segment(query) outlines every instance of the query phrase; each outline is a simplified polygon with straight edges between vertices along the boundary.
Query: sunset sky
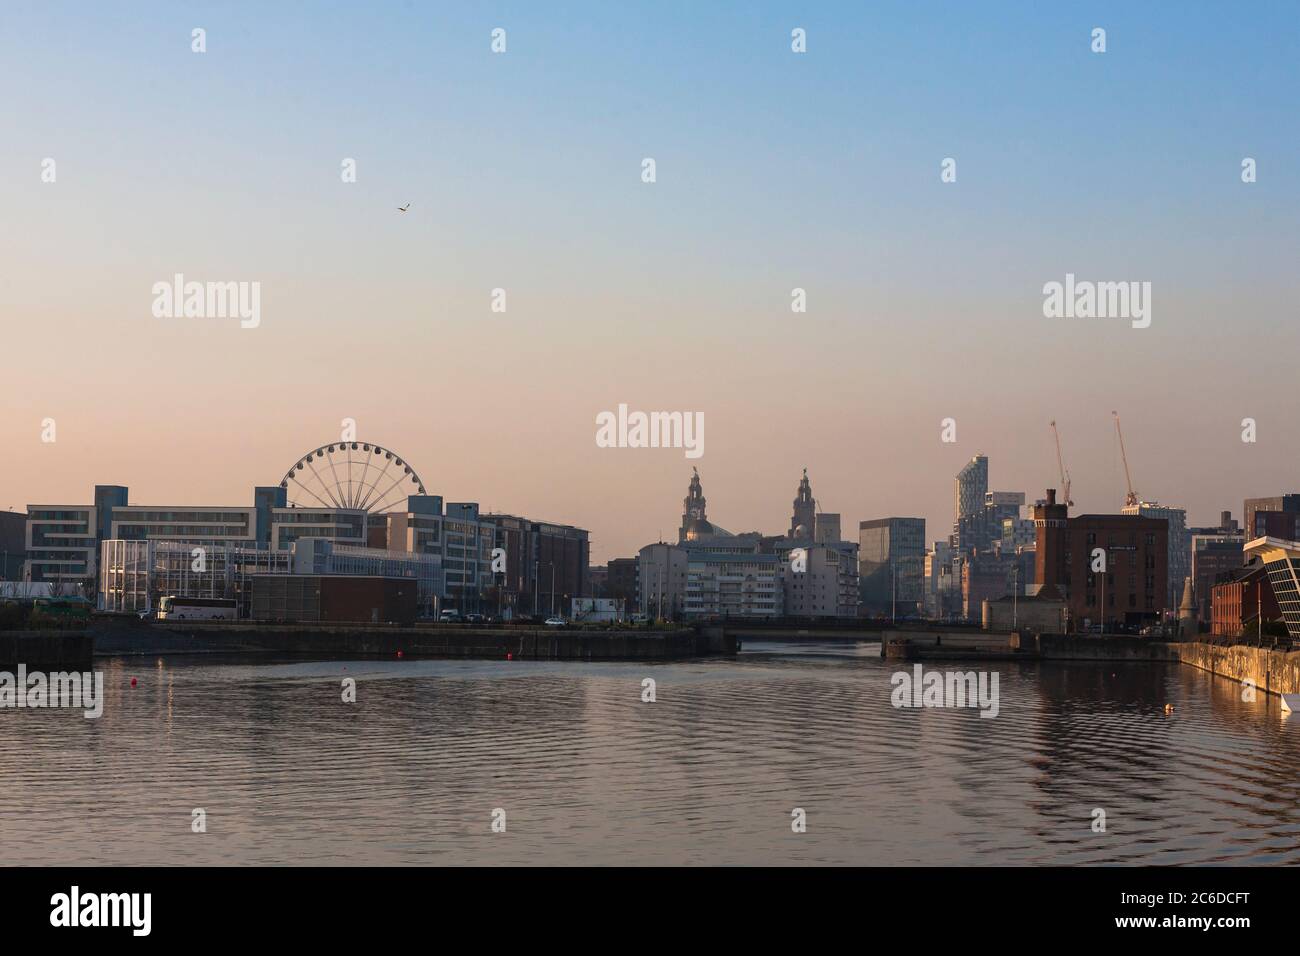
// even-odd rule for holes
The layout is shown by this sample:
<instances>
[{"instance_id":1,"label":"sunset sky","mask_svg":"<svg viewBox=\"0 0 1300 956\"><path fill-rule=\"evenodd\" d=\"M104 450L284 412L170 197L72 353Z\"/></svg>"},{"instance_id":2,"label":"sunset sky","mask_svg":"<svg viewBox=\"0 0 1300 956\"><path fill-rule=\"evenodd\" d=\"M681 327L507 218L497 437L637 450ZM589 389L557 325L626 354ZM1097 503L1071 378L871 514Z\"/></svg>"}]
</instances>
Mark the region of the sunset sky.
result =
<instances>
[{"instance_id":1,"label":"sunset sky","mask_svg":"<svg viewBox=\"0 0 1300 956\"><path fill-rule=\"evenodd\" d=\"M432 494L591 529L594 563L675 534L692 466L699 467L712 521L732 531L784 532L802 467L824 511L841 512L848 537L862 518L924 516L930 541L950 531L953 475L975 453L990 456L990 486L1038 497L1058 480L1048 421L1058 420L1078 511L1118 511L1125 492L1110 412L1119 409L1138 493L1188 510L1189 524L1210 524L1250 496L1300 491L1295 381L1300 253L1300 6L1148 3L662 3L634 12L609 3L523 4L333 3L7 3L0 29L0 317L0 508L90 500L94 483L128 484L133 504L251 504L254 484L274 484L304 451L338 438L341 420L409 459ZM1045 319L1042 286L1065 278L1152 282L1152 327L1134 330L1126 319ZM151 287L179 272L191 280L260 282L261 322L153 317ZM597 448L596 415L619 407L704 413L705 450ZM957 443L939 441L943 418L957 419ZM807 30L807 54L790 51L792 28ZM1258 182L1241 182L1242 158L1257 160ZM790 311L793 288L807 290L807 314ZM1258 442L1240 441L1244 417L1257 419ZM494 27L507 30L507 53L490 52ZM957 160L957 182L939 181L943 158ZM191 52L192 28L206 29L207 53ZM1107 52L1091 52L1092 28L1106 28ZM642 158L656 159L657 182L641 182ZM507 312L490 311L492 289L506 289ZM341 182L343 159L357 160L357 182ZM57 181L41 182L42 159L56 160ZM42 419L56 420L57 441L42 443Z\"/></svg>"}]
</instances>

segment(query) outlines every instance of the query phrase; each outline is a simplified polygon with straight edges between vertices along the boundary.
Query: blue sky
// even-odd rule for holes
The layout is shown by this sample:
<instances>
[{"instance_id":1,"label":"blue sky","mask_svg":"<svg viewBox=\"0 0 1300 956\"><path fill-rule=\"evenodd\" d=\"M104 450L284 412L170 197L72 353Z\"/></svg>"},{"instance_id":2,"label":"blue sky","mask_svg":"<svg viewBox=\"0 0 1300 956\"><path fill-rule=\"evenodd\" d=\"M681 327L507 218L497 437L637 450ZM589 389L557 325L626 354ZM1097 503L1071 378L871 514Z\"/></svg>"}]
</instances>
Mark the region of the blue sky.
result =
<instances>
[{"instance_id":1,"label":"blue sky","mask_svg":"<svg viewBox=\"0 0 1300 956\"><path fill-rule=\"evenodd\" d=\"M199 461L208 436L248 445L247 458L210 467L185 497L236 501L351 414L438 477L434 491L591 526L616 554L630 551L674 518L690 470L673 455L596 454L591 416L619 404L705 411L712 446L700 468L725 527L777 529L805 464L826 507L852 520L899 513L929 516L931 538L947 533L951 476L972 453L991 454L994 485L1040 494L1055 468L1045 422L1061 420L1079 503L1090 511L1117 508L1109 409L1120 407L1150 496L1185 504L1205 522L1246 495L1291 489L1296 429L1251 383L1292 374L1295 335L1300 5L1180 3L454 4L7 4L0 39L0 181L7 183L0 288L11 343L34 354L4 397L14 412L0 438L29 443L45 413L67 421L67 459L15 472L13 502L75 496L95 481L126 481L143 501L179 497L173 482L118 454L137 429ZM143 289L175 272L262 280L268 322L253 334L149 323ZM1153 282L1153 328L1041 318L1041 285L1065 275ZM94 398L143 366L152 384L109 415ZM484 327L487 290L503 285L512 297L507 324ZM507 448L444 459L435 449L471 446L489 433ZM1237 422L1251 413L1262 421L1259 447L1241 448ZM938 420L957 416L960 447L937 447ZM235 376L241 384L214 421L212 394ZM481 402L475 414L433 414L470 394ZM792 318L788 294L806 287L811 311ZM38 182L39 161L58 159L58 186ZM533 455L528 492L517 489L519 455ZM358 183L340 185L341 158L358 160ZM790 29L807 29L808 54L790 53ZM507 29L508 53L489 53L490 30ZM657 159L658 183L639 182L642 157ZM939 184L942 158L957 159L958 182ZM208 53L190 52L190 29L206 28ZM1240 182L1242 157L1257 159L1259 182ZM1088 47L1096 26L1108 31L1105 55Z\"/></svg>"}]
</instances>

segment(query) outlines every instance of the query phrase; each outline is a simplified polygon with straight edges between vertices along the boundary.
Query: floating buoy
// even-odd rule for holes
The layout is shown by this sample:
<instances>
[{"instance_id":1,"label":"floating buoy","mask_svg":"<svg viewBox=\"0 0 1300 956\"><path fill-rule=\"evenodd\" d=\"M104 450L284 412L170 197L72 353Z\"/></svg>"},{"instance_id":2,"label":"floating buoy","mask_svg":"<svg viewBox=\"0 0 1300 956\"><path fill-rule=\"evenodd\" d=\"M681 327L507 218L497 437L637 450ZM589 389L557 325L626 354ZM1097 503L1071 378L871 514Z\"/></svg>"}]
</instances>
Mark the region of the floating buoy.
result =
<instances>
[{"instance_id":1,"label":"floating buoy","mask_svg":"<svg viewBox=\"0 0 1300 956\"><path fill-rule=\"evenodd\" d=\"M130 681L130 685L133 689L137 686L137 679L133 676Z\"/></svg>"},{"instance_id":2,"label":"floating buoy","mask_svg":"<svg viewBox=\"0 0 1300 956\"><path fill-rule=\"evenodd\" d=\"M403 651L399 650L398 650L396 654L396 655L398 659L402 659L403 657Z\"/></svg>"},{"instance_id":3,"label":"floating buoy","mask_svg":"<svg viewBox=\"0 0 1300 956\"><path fill-rule=\"evenodd\" d=\"M508 652L507 655L507 660L513 660L513 656L512 652Z\"/></svg>"},{"instance_id":4,"label":"floating buoy","mask_svg":"<svg viewBox=\"0 0 1300 956\"><path fill-rule=\"evenodd\" d=\"M1174 706L1170 703L1165 704L1165 711L1166 715L1174 713Z\"/></svg>"}]
</instances>

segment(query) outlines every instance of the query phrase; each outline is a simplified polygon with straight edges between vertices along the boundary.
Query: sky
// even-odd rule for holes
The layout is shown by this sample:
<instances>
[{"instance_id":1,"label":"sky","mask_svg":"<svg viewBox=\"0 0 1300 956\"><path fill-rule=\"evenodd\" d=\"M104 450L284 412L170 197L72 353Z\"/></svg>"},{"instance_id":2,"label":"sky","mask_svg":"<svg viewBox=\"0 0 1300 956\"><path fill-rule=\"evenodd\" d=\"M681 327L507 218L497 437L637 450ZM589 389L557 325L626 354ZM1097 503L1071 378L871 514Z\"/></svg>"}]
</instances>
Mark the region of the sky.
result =
<instances>
[{"instance_id":1,"label":"sky","mask_svg":"<svg viewBox=\"0 0 1300 956\"><path fill-rule=\"evenodd\" d=\"M253 485L275 483L304 452L338 438L342 420L412 462L430 494L589 529L596 564L675 534L692 467L699 467L711 520L732 531L784 532L803 467L823 510L840 513L849 538L861 519L924 516L931 541L951 530L954 474L976 453L990 456L990 487L1038 496L1059 483L1049 421L1058 421L1077 513L1118 511L1126 491L1110 411L1120 411L1136 491L1211 525L1247 497L1300 490L1293 374L1298 348L1300 6L1293 3L622 3L9 3L0 28L0 508L91 500L93 484L128 484L132 503L250 505ZM1120 318L1045 318L1043 286L1070 273L1087 280L1151 282L1151 327ZM705 450L598 447L596 415L619 407L704 414ZM178 273L197 281L260 283L260 319L155 317L153 285ZM793 289L805 289L807 312L791 311ZM491 52L493 29L505 29L506 52ZM1255 419L1256 442L1242 442L1242 419ZM806 31L806 53L791 51L793 29ZM944 418L956 420L956 442L941 441ZM206 53L192 51L192 29L205 30ZM1245 157L1256 160L1256 182L1241 181ZM944 159L955 159L956 182L941 181ZM1091 50L1096 27L1106 30L1106 52ZM505 312L491 310L493 289L505 289Z\"/></svg>"}]
</instances>

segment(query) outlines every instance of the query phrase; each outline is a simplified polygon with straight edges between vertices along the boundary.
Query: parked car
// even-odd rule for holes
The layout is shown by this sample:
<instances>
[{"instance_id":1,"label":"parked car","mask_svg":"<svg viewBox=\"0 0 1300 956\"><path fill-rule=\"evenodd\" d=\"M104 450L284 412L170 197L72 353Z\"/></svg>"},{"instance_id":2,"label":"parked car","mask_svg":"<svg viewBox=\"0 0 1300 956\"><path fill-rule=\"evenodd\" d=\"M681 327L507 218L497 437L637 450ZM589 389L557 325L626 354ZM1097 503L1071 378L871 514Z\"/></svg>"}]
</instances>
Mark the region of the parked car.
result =
<instances>
[{"instance_id":1,"label":"parked car","mask_svg":"<svg viewBox=\"0 0 1300 956\"><path fill-rule=\"evenodd\" d=\"M445 609L440 613L439 620L442 623L462 623L462 618L458 610L454 609Z\"/></svg>"},{"instance_id":2,"label":"parked car","mask_svg":"<svg viewBox=\"0 0 1300 956\"><path fill-rule=\"evenodd\" d=\"M548 618L545 622L545 625L549 627L564 627L567 623L564 618L557 616Z\"/></svg>"},{"instance_id":3,"label":"parked car","mask_svg":"<svg viewBox=\"0 0 1300 956\"><path fill-rule=\"evenodd\" d=\"M465 622L471 624L480 624L485 623L486 619L482 614L472 613L465 616Z\"/></svg>"}]
</instances>

